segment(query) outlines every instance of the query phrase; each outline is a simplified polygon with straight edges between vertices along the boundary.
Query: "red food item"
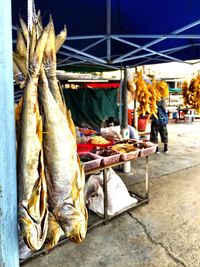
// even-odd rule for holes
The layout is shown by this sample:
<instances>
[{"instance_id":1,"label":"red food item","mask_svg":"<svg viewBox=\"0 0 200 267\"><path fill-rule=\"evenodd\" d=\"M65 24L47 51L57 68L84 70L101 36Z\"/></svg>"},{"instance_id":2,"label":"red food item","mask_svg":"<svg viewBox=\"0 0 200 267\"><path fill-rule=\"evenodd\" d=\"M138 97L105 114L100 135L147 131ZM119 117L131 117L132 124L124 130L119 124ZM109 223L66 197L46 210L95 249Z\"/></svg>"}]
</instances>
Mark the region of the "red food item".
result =
<instances>
[{"instance_id":1,"label":"red food item","mask_svg":"<svg viewBox=\"0 0 200 267\"><path fill-rule=\"evenodd\" d=\"M91 135L96 133L96 131L91 129L79 128L79 131L85 135L87 135L85 136Z\"/></svg>"},{"instance_id":2,"label":"red food item","mask_svg":"<svg viewBox=\"0 0 200 267\"><path fill-rule=\"evenodd\" d=\"M87 152L91 151L94 147L92 144L86 143L88 144L77 144L77 151L78 153L83 152Z\"/></svg>"}]
</instances>

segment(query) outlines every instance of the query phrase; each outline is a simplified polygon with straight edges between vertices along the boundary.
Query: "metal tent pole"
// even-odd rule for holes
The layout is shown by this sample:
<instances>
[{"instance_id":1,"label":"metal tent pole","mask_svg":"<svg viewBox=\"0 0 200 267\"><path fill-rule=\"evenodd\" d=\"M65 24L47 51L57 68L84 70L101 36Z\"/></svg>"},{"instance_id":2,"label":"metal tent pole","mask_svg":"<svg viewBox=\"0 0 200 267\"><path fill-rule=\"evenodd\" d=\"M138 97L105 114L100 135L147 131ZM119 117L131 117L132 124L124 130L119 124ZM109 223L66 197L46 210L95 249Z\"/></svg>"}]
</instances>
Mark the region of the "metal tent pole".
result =
<instances>
[{"instance_id":1,"label":"metal tent pole","mask_svg":"<svg viewBox=\"0 0 200 267\"><path fill-rule=\"evenodd\" d=\"M14 101L13 78L12 53L12 34L11 11L11 0L2 0L0 7L0 34L1 38L0 53L0 130L0 196L0 266L11 267L19 267L18 241L17 220L17 194L16 171L15 127L14 110Z\"/></svg>"},{"instance_id":2,"label":"metal tent pole","mask_svg":"<svg viewBox=\"0 0 200 267\"><path fill-rule=\"evenodd\" d=\"M122 98L123 82L123 76L122 71L123 71L121 67L120 72L120 81L119 96L119 118L120 126L123 127L123 119L122 104Z\"/></svg>"},{"instance_id":3,"label":"metal tent pole","mask_svg":"<svg viewBox=\"0 0 200 267\"><path fill-rule=\"evenodd\" d=\"M124 69L124 77L123 90L123 94L122 92L123 96L123 128L126 128L128 125L128 91L127 87L128 75L128 70L126 66Z\"/></svg>"},{"instance_id":4,"label":"metal tent pole","mask_svg":"<svg viewBox=\"0 0 200 267\"><path fill-rule=\"evenodd\" d=\"M107 0L107 62L110 63L111 59L111 0Z\"/></svg>"},{"instance_id":5,"label":"metal tent pole","mask_svg":"<svg viewBox=\"0 0 200 267\"><path fill-rule=\"evenodd\" d=\"M130 135L128 125L128 90L127 86L128 78L128 69L126 66L124 69L124 75L123 92L123 124L122 135L124 139L128 139ZM131 170L131 162L127 162L123 164L123 170L125 173L129 173Z\"/></svg>"}]
</instances>

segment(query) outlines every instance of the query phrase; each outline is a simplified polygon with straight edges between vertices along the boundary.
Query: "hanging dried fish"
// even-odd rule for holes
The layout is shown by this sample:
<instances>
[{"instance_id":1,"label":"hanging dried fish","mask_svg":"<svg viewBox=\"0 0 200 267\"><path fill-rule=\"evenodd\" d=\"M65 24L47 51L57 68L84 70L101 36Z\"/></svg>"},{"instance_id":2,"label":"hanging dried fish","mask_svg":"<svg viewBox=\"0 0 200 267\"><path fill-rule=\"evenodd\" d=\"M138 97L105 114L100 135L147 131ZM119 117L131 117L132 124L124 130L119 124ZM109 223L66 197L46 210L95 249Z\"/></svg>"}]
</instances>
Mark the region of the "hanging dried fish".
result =
<instances>
[{"instance_id":1,"label":"hanging dried fish","mask_svg":"<svg viewBox=\"0 0 200 267\"><path fill-rule=\"evenodd\" d=\"M47 79L44 71L41 70L39 93L39 102L42 114L44 125L44 133L45 131L43 142L45 166L45 172L47 180L48 190L48 197L49 209L53 214L67 237L73 242L78 243L82 241L85 237L87 229L87 221L88 217L84 199L84 192L85 178L83 170L83 166L81 166L79 158L77 158L76 147L76 141L69 126L72 121L66 120L66 114L63 114L49 89Z\"/></svg>"},{"instance_id":2,"label":"hanging dried fish","mask_svg":"<svg viewBox=\"0 0 200 267\"><path fill-rule=\"evenodd\" d=\"M32 250L37 250L41 248L45 240L47 232L48 226L47 194L47 187L44 172L42 141L42 119L39 110L37 89L40 67L42 63L43 53L45 48L51 24L48 24L38 41L31 39L29 40L35 42L35 47L34 52L29 59L29 74L27 78L24 90L23 100L20 119L20 129L18 143L17 166L19 209L19 222L23 239L27 245Z\"/></svg>"}]
</instances>

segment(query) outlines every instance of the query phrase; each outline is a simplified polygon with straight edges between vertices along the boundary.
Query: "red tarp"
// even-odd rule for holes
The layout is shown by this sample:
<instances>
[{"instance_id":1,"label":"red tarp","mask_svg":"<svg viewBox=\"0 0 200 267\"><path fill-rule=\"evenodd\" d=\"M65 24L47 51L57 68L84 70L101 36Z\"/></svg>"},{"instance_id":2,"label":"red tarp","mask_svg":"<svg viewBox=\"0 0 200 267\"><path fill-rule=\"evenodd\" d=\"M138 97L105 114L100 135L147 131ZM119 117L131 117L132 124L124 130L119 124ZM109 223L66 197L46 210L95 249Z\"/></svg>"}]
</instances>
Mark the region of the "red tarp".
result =
<instances>
[{"instance_id":1,"label":"red tarp","mask_svg":"<svg viewBox=\"0 0 200 267\"><path fill-rule=\"evenodd\" d=\"M86 83L85 85L89 88L118 88L120 87L120 83L119 82L116 82L112 83Z\"/></svg>"}]
</instances>

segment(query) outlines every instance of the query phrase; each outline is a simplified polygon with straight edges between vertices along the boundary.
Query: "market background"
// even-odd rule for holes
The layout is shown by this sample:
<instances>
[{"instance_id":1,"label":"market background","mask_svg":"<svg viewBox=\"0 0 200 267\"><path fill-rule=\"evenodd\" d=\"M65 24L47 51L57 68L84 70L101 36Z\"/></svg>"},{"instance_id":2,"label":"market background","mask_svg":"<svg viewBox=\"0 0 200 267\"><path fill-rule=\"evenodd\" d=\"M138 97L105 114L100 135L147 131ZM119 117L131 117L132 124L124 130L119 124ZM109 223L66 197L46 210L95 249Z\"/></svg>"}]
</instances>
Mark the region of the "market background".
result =
<instances>
[{"instance_id":1,"label":"market background","mask_svg":"<svg viewBox=\"0 0 200 267\"><path fill-rule=\"evenodd\" d=\"M150 204L129 213L108 225L97 228L97 232L91 231L88 235L88 241L77 247L67 243L68 249L63 246L65 251L54 250L45 257L39 257L30 264L38 265L34 261L40 261L41 267L52 263L57 266L65 264L79 266L88 266L88 261L91 266L143 266L159 266L160 262L165 266L199 266L199 218L197 213L199 200L198 184L199 180L199 142L199 135L198 120L192 121L183 120L179 123L169 124L170 142L170 152L167 158L162 153L158 159L157 155L153 155L151 191L151 200ZM0 224L1 236L1 255L9 261L13 259L18 266L18 257L16 247L17 228L16 211L15 156L13 92L12 61L12 41L15 41L16 25L20 9L22 15L27 16L26 3L21 1L13 1L13 39L11 35L11 9L9 1L3 1L2 6L4 8L0 22L0 36L4 36L0 52L2 59L0 63L0 82L2 86L0 91L1 107L0 119L2 132L1 140L0 169L2 178L0 187L1 205L1 215L2 219ZM131 22L135 29L135 33L140 34L142 28L146 29L145 34L151 34L153 28L160 39L163 34L169 34L171 38L175 40L173 31L190 24L198 26L199 22L199 1L167 2L164 10L163 3L156 1L154 7L148 2L145 11L142 3L129 1L130 7L134 8L141 17L141 13L137 11L142 8L146 21L140 22L136 17L131 15L127 16L129 9L122 1L115 2L111 1L115 10L118 15L112 20L113 32L117 34L120 27L123 34L131 34L133 29L126 23ZM183 51L170 56L165 54L163 61L171 61L173 57L182 60L199 58L198 29L192 29L188 34L194 34L189 42L186 37L176 42L168 40L163 46L156 45L150 55L139 53L140 60L131 61L130 67L140 66L146 75L161 75L160 71L151 70L142 63L143 57L147 57L147 61L157 63L160 59L159 49L172 49L179 45L187 45L187 52ZM92 25L89 34L101 33L103 28L106 35L105 41L110 41L110 29L106 27L106 21L102 22L100 18L105 17L106 7L106 1L95 1L95 12L90 12L88 16L84 16L85 26L81 25L84 33L88 35L87 29ZM105 42L101 48L96 50L97 55L82 53L85 58L79 57L78 59L97 65L94 59L103 65L111 62L112 55L105 48ZM133 51L132 45L128 49L126 37L119 45L117 38L123 37L114 36L113 49L114 53L113 68L120 62L118 52L123 48L124 55ZM56 14L57 9L50 2L48 8L44 0L41 6L42 11L46 11L44 16L51 10L55 19L61 18L57 25L59 29L66 21L60 17L66 16L66 8L59 9L60 15ZM73 51L76 59L76 52L92 44L86 41L83 46L78 41L75 49L67 45L60 55L59 62L73 55L68 51ZM83 8L89 9L91 1L83 3L79 2L80 7L77 11L77 3L73 2L71 8L80 19ZM73 23L74 17L71 11L68 18L68 24L75 34L80 34L80 21ZM139 164L137 168L136 186L140 192L140 178L143 174ZM123 177L128 187L134 186L128 174ZM98 243L100 247L98 257L90 258L92 250L96 252ZM180 74L176 79L190 79L189 68L186 75ZM138 41L140 48L147 44L148 40L144 38ZM103 249L101 245L105 243L105 239L109 249ZM132 165L131 173L135 174L136 166ZM192 76L196 74L197 69L191 71ZM107 234L101 240L102 231ZM69 41L73 42L73 36L69 36ZM165 78L175 79L173 77L168 77L169 71ZM163 22L158 24L158 17ZM165 165L164 172L159 172ZM60 253L57 258L53 253ZM97 11L103 4L103 9ZM153 12L148 12L151 6ZM125 11L125 15L118 11ZM130 64L123 64L125 68ZM122 248L131 248L128 251ZM176 68L180 68L179 62ZM120 77L125 77L126 73ZM174 169L169 169L171 165ZM134 219L134 229L132 223ZM118 240L122 240L121 245ZM114 230L110 236L111 230Z\"/></svg>"},{"instance_id":2,"label":"market background","mask_svg":"<svg viewBox=\"0 0 200 267\"><path fill-rule=\"evenodd\" d=\"M200 217L199 213L200 191L200 174L200 143L199 139L200 129L200 122L196 122L192 124L181 123L168 125L169 137L169 154L155 154L150 157L149 173L150 179L150 200L149 204L130 211L111 221L106 225L102 225L88 232L86 240L78 246L72 245L69 241L57 247L47 255L38 257L22 265L26 267L42 266L75 267L79 266L84 267L89 266L102 267L100 266L110 267L114 266L121 267L147 267L156 267L160 266L165 267L177 267L181 266L194 267L198 267L200 263L199 247L200 241ZM140 159L132 163L130 174L123 174L120 170L118 173L129 189L141 193L143 192L144 184L144 159Z\"/></svg>"}]
</instances>

